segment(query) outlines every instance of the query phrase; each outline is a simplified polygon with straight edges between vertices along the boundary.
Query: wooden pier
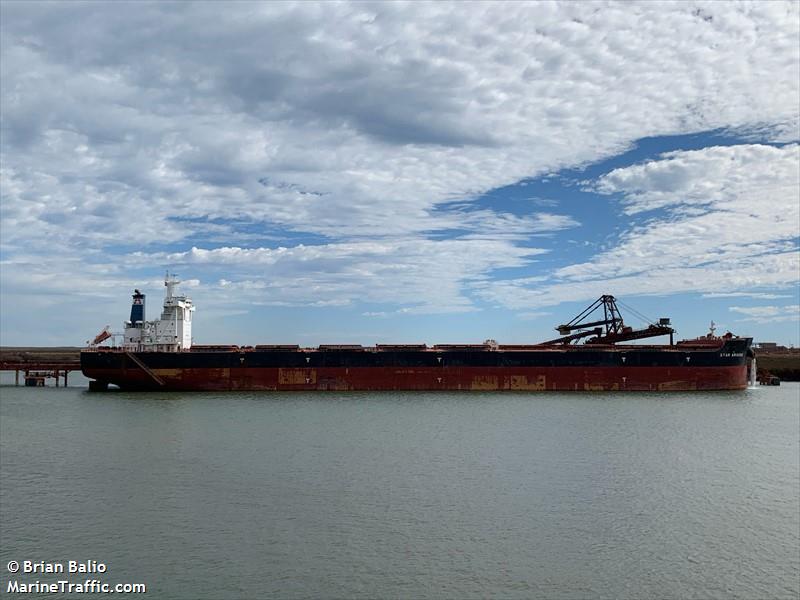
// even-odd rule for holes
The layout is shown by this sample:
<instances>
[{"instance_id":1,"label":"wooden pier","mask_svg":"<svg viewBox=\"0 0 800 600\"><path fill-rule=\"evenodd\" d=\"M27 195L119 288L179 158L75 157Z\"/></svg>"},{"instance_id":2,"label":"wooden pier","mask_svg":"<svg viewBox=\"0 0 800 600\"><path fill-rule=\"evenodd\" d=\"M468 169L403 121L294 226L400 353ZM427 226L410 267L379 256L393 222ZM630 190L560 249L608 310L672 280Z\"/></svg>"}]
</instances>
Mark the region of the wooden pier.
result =
<instances>
[{"instance_id":1,"label":"wooden pier","mask_svg":"<svg viewBox=\"0 0 800 600\"><path fill-rule=\"evenodd\" d=\"M64 386L68 386L68 379L70 371L80 371L80 348L76 347L5 347L0 349L0 371L15 371L15 385L20 385L21 379L25 386L44 386L49 379L55 380L55 386L60 387L62 380Z\"/></svg>"}]
</instances>

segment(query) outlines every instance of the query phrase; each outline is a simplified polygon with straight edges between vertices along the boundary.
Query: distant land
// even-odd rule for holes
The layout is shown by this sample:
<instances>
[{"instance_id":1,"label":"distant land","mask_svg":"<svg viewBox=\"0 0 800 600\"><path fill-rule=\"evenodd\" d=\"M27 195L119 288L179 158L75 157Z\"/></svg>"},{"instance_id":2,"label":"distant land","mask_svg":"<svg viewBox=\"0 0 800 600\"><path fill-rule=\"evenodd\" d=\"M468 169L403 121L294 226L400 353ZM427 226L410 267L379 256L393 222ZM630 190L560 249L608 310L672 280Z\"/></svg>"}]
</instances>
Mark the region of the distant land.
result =
<instances>
[{"instance_id":1,"label":"distant land","mask_svg":"<svg viewBox=\"0 0 800 600\"><path fill-rule=\"evenodd\" d=\"M80 347L9 347L0 347L0 370L13 370L29 363L33 369L37 363L56 363L69 364L71 369L75 369L75 365L80 359ZM756 355L759 380L768 374L779 378L784 381L800 381L800 348L789 348L778 346L754 347Z\"/></svg>"},{"instance_id":2,"label":"distant land","mask_svg":"<svg viewBox=\"0 0 800 600\"><path fill-rule=\"evenodd\" d=\"M757 367L760 377L764 374L768 373L777 377L784 381L800 381L800 349L790 349L779 351L764 352L763 350L755 349L757 362Z\"/></svg>"}]
</instances>

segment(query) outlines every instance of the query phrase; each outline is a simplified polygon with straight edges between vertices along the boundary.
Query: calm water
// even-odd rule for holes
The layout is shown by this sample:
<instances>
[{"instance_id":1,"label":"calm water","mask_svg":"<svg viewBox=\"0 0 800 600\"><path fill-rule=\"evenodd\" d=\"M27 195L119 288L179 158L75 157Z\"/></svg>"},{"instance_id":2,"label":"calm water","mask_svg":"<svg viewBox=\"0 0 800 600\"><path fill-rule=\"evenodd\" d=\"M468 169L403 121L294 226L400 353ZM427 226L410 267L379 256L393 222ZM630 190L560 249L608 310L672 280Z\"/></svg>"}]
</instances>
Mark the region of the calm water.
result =
<instances>
[{"instance_id":1,"label":"calm water","mask_svg":"<svg viewBox=\"0 0 800 600\"><path fill-rule=\"evenodd\" d=\"M788 384L738 393L614 395L482 394L171 394L89 393L81 389L0 388L0 584L6 593L9 560L98 560L109 565L102 581L147 583L148 597L167 598L538 598L797 598L800 593L800 386ZM87 576L18 575L18 581L83 581Z\"/></svg>"}]
</instances>

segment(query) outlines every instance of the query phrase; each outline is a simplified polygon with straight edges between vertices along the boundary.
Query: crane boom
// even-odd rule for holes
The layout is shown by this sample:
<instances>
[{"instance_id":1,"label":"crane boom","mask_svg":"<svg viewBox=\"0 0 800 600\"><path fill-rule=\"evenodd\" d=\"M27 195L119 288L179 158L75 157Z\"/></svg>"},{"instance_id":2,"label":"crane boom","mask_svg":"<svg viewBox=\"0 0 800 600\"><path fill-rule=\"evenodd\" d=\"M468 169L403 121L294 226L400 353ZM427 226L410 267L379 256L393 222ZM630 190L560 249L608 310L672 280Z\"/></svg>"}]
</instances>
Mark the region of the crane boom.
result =
<instances>
[{"instance_id":1,"label":"crane boom","mask_svg":"<svg viewBox=\"0 0 800 600\"><path fill-rule=\"evenodd\" d=\"M615 297L611 295L603 295L595 301L572 320L565 324L559 325L556 329L562 336L542 343L547 345L568 344L594 335L584 343L589 344L613 344L618 342L649 338L664 335L670 335L670 344L672 344L674 331L668 318L661 318L658 324L651 323L644 329L635 329L625 325L621 314L617 306ZM603 318L590 321L586 320L601 309Z\"/></svg>"}]
</instances>

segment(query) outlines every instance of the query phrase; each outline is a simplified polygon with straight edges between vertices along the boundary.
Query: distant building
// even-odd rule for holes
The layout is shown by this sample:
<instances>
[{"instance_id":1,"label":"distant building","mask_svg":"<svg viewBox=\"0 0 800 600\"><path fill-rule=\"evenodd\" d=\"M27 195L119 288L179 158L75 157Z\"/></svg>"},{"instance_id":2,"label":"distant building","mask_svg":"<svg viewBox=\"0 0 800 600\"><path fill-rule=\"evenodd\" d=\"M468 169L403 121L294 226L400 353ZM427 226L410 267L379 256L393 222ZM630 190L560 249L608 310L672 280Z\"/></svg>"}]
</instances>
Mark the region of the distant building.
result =
<instances>
[{"instance_id":1,"label":"distant building","mask_svg":"<svg viewBox=\"0 0 800 600\"><path fill-rule=\"evenodd\" d=\"M791 350L785 346L779 345L774 342L760 342L753 344L754 349L763 353L772 353L787 352Z\"/></svg>"}]
</instances>

